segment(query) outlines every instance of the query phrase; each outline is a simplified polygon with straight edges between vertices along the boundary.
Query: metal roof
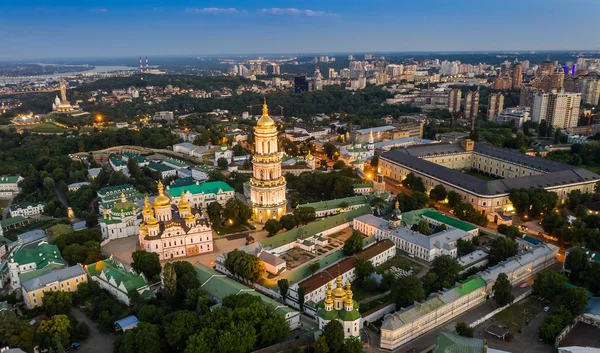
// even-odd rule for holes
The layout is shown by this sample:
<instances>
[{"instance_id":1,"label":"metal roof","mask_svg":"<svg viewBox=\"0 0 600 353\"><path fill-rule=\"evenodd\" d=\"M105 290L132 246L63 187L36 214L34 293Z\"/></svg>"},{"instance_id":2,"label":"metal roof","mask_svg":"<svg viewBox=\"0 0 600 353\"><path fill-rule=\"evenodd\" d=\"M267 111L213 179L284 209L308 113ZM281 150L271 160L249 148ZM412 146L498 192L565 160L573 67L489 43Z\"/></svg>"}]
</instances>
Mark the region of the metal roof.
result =
<instances>
[{"instance_id":1,"label":"metal roof","mask_svg":"<svg viewBox=\"0 0 600 353\"><path fill-rule=\"evenodd\" d=\"M32 279L23 283L22 284L23 289L28 292L42 288L49 284L55 282L59 282L83 275L87 275L85 271L81 265L76 265L71 267L70 267L53 271L49 273Z\"/></svg>"}]
</instances>

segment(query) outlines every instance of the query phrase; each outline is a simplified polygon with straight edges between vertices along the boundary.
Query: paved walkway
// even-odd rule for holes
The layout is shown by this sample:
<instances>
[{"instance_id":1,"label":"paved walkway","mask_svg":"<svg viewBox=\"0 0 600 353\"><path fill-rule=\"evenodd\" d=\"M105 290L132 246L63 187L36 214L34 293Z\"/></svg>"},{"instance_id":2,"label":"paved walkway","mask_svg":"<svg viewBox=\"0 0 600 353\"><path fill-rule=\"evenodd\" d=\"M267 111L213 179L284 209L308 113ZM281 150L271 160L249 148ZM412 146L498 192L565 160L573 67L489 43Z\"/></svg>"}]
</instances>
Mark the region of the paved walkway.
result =
<instances>
[{"instance_id":1,"label":"paved walkway","mask_svg":"<svg viewBox=\"0 0 600 353\"><path fill-rule=\"evenodd\" d=\"M81 342L81 348L78 352L87 353L101 353L112 352L116 336L112 334L102 333L98 331L96 324L83 313L77 309L73 308L71 312L78 321L83 322L90 328L90 336L83 342Z\"/></svg>"}]
</instances>

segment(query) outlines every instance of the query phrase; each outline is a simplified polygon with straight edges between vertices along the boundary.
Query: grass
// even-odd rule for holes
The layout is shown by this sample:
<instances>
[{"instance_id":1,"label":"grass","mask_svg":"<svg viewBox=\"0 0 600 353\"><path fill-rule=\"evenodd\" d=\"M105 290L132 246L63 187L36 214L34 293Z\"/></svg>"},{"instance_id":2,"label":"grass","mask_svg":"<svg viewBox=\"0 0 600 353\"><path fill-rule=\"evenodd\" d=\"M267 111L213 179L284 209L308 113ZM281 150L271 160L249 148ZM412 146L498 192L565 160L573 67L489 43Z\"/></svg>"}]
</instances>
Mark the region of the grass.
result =
<instances>
[{"instance_id":1,"label":"grass","mask_svg":"<svg viewBox=\"0 0 600 353\"><path fill-rule=\"evenodd\" d=\"M600 174L600 166L586 166L585 169L586 169L593 172L598 174L599 172Z\"/></svg>"},{"instance_id":2,"label":"grass","mask_svg":"<svg viewBox=\"0 0 600 353\"><path fill-rule=\"evenodd\" d=\"M45 133L61 133L65 131L65 129L59 126L49 123L41 123L43 124L38 124L26 129L28 129L34 132Z\"/></svg>"},{"instance_id":3,"label":"grass","mask_svg":"<svg viewBox=\"0 0 600 353\"><path fill-rule=\"evenodd\" d=\"M245 226L241 225L235 225L231 227L224 227L219 225L214 227L214 228L218 235L225 235L233 233L235 233L248 230Z\"/></svg>"},{"instance_id":4,"label":"grass","mask_svg":"<svg viewBox=\"0 0 600 353\"><path fill-rule=\"evenodd\" d=\"M338 231L338 232L331 234L326 237L330 238L335 239L339 237L341 235L345 233L342 231Z\"/></svg>"},{"instance_id":5,"label":"grass","mask_svg":"<svg viewBox=\"0 0 600 353\"><path fill-rule=\"evenodd\" d=\"M417 274L422 266L415 262L400 256L401 255L396 255L395 257L387 261L377 268L376 271L377 273L382 274L392 266L403 269L407 271L412 269L414 274Z\"/></svg>"},{"instance_id":6,"label":"grass","mask_svg":"<svg viewBox=\"0 0 600 353\"><path fill-rule=\"evenodd\" d=\"M65 234L73 232L72 226L67 224L57 224L47 229L50 232L52 232L52 236L54 237Z\"/></svg>"},{"instance_id":7,"label":"grass","mask_svg":"<svg viewBox=\"0 0 600 353\"><path fill-rule=\"evenodd\" d=\"M519 333L526 325L530 321L542 311L543 305L541 301L533 296L530 296L525 299L513 305L499 313L492 318L493 321L509 329L511 333Z\"/></svg>"},{"instance_id":8,"label":"grass","mask_svg":"<svg viewBox=\"0 0 600 353\"><path fill-rule=\"evenodd\" d=\"M467 171L463 171L463 173L472 176L484 180L488 181L495 180L499 179L476 171L470 170Z\"/></svg>"},{"instance_id":9,"label":"grass","mask_svg":"<svg viewBox=\"0 0 600 353\"><path fill-rule=\"evenodd\" d=\"M362 315L363 314L374 308L383 304L390 303L391 303L391 294L382 297L378 299L365 303L359 305L359 311ZM353 288L353 292L354 294L354 290Z\"/></svg>"},{"instance_id":10,"label":"grass","mask_svg":"<svg viewBox=\"0 0 600 353\"><path fill-rule=\"evenodd\" d=\"M53 219L42 221L35 221L34 219L30 219L31 223L23 227L18 228L9 230L4 233L4 236L9 239L15 241L18 235L32 230L39 229L47 229L57 224L59 220L57 219Z\"/></svg>"}]
</instances>

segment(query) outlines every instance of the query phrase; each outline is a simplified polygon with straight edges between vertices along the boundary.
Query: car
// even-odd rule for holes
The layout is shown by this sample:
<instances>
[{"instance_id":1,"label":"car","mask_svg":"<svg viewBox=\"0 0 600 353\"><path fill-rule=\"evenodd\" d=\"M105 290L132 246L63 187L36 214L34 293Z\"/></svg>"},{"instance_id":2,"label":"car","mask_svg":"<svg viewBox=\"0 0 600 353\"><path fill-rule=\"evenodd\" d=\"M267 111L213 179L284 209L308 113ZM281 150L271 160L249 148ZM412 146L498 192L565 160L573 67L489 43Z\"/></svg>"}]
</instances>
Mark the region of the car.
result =
<instances>
[{"instance_id":1,"label":"car","mask_svg":"<svg viewBox=\"0 0 600 353\"><path fill-rule=\"evenodd\" d=\"M527 283L523 283L519 285L519 288L525 288L529 285Z\"/></svg>"},{"instance_id":2,"label":"car","mask_svg":"<svg viewBox=\"0 0 600 353\"><path fill-rule=\"evenodd\" d=\"M528 227L524 225L521 225L520 227L521 231L527 232L528 231Z\"/></svg>"},{"instance_id":3,"label":"car","mask_svg":"<svg viewBox=\"0 0 600 353\"><path fill-rule=\"evenodd\" d=\"M71 347L74 350L79 350L81 347L80 343L76 342L72 344Z\"/></svg>"},{"instance_id":4,"label":"car","mask_svg":"<svg viewBox=\"0 0 600 353\"><path fill-rule=\"evenodd\" d=\"M550 307L548 306L544 307L543 310L544 312L548 312L550 309Z\"/></svg>"}]
</instances>

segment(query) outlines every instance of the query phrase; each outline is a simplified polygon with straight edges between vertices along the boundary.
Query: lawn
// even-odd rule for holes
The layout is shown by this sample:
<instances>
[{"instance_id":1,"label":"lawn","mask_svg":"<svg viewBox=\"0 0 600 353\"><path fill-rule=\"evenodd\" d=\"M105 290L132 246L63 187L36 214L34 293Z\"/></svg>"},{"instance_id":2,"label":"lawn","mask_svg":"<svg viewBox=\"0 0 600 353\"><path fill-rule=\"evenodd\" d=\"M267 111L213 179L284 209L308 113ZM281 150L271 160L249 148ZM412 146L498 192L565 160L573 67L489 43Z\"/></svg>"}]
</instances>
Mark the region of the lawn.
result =
<instances>
[{"instance_id":1,"label":"lawn","mask_svg":"<svg viewBox=\"0 0 600 353\"><path fill-rule=\"evenodd\" d=\"M9 239L15 241L18 235L32 230L39 229L47 229L57 224L58 219L53 219L42 221L36 221L32 219L31 223L23 227L18 228L9 230L4 233L4 236Z\"/></svg>"},{"instance_id":2,"label":"lawn","mask_svg":"<svg viewBox=\"0 0 600 353\"><path fill-rule=\"evenodd\" d=\"M338 231L338 232L331 234L327 236L329 238L336 239L341 235L345 233L342 231Z\"/></svg>"},{"instance_id":3,"label":"lawn","mask_svg":"<svg viewBox=\"0 0 600 353\"><path fill-rule=\"evenodd\" d=\"M71 225L67 224L57 224L47 229L50 233L51 232L53 237L59 236L60 235L69 233L73 232L72 227Z\"/></svg>"},{"instance_id":4,"label":"lawn","mask_svg":"<svg viewBox=\"0 0 600 353\"><path fill-rule=\"evenodd\" d=\"M422 266L415 262L400 256L401 255L396 255L395 257L387 261L377 268L376 271L377 273L382 274L388 269L393 266L399 268L409 271L412 269L414 274L417 274Z\"/></svg>"},{"instance_id":5,"label":"lawn","mask_svg":"<svg viewBox=\"0 0 600 353\"><path fill-rule=\"evenodd\" d=\"M473 170L465 170L467 171L463 171L463 173L481 179L488 181L500 179L492 176L487 175Z\"/></svg>"},{"instance_id":6,"label":"lawn","mask_svg":"<svg viewBox=\"0 0 600 353\"><path fill-rule=\"evenodd\" d=\"M65 129L56 125L49 123L41 123L43 124L39 124L26 128L34 132L45 133L61 133L65 131Z\"/></svg>"},{"instance_id":7,"label":"lawn","mask_svg":"<svg viewBox=\"0 0 600 353\"><path fill-rule=\"evenodd\" d=\"M492 320L496 323L509 329L511 333L519 333L527 324L530 321L542 311L543 303L538 299L532 296L530 296L525 299L511 306L493 317Z\"/></svg>"},{"instance_id":8,"label":"lawn","mask_svg":"<svg viewBox=\"0 0 600 353\"><path fill-rule=\"evenodd\" d=\"M387 295L382 297L378 299L365 303L359 305L359 311L362 315L363 314L376 307L381 305L385 303L390 303L391 301L391 294ZM354 290L353 288L353 292L354 294Z\"/></svg>"},{"instance_id":9,"label":"lawn","mask_svg":"<svg viewBox=\"0 0 600 353\"><path fill-rule=\"evenodd\" d=\"M224 227L219 225L219 226L214 227L214 228L218 235L224 235L245 231L249 229L242 225L237 225L230 227Z\"/></svg>"}]
</instances>

